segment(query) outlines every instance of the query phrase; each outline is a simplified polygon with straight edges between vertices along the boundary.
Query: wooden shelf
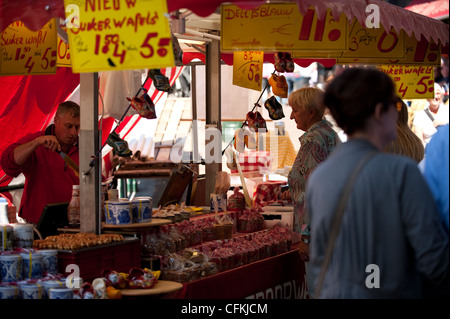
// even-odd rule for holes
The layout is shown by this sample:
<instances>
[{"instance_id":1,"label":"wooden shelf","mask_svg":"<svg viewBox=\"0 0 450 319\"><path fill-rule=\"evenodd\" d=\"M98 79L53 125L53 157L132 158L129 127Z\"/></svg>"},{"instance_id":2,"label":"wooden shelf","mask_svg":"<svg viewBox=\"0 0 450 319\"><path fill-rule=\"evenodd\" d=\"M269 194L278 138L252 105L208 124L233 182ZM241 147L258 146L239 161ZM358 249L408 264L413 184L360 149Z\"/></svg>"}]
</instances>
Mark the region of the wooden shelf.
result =
<instances>
[{"instance_id":1,"label":"wooden shelf","mask_svg":"<svg viewBox=\"0 0 450 319\"><path fill-rule=\"evenodd\" d=\"M154 218L151 222L143 223L135 223L129 224L117 225L102 223L102 227L105 229L121 229L125 230L146 228L164 225L172 223L172 221L168 219L158 219Z\"/></svg>"}]
</instances>

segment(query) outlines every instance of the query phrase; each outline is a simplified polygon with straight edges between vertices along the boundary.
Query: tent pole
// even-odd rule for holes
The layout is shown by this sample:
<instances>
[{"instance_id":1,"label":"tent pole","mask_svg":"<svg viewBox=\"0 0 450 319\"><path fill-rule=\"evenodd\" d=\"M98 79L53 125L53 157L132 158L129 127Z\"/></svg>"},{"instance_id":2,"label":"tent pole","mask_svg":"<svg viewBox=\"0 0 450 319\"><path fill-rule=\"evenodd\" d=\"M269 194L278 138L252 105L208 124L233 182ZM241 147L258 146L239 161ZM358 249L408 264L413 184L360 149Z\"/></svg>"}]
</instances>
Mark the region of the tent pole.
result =
<instances>
[{"instance_id":1,"label":"tent pole","mask_svg":"<svg viewBox=\"0 0 450 319\"><path fill-rule=\"evenodd\" d=\"M98 129L98 73L80 73L80 144L79 152L80 170L80 231L83 233L91 233L100 234L100 219L101 203L100 199L101 189L101 158L96 158L94 168L96 174L84 174L83 171L89 168L92 154L96 154L99 149L101 135Z\"/></svg>"},{"instance_id":2,"label":"tent pole","mask_svg":"<svg viewBox=\"0 0 450 319\"><path fill-rule=\"evenodd\" d=\"M206 86L206 114L205 149L205 157L206 161L205 170L205 189L206 193L205 196L206 202L209 202L210 194L214 193L216 173L221 171L222 163L222 153L221 155L222 143L221 134L211 135L207 132L210 130L216 133L221 131L221 66L220 45L220 41L214 40L206 46ZM209 151L212 147L212 153Z\"/></svg>"}]
</instances>

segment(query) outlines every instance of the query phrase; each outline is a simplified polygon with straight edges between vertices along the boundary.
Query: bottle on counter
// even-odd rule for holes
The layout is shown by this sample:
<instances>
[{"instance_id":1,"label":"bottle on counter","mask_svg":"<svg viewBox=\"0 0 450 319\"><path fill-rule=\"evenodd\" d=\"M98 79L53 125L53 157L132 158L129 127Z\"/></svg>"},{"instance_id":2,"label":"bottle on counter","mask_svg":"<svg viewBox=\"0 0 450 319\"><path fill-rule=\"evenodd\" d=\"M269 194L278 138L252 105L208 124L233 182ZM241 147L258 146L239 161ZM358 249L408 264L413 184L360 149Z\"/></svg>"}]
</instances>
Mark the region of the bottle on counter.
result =
<instances>
[{"instance_id":1,"label":"bottle on counter","mask_svg":"<svg viewBox=\"0 0 450 319\"><path fill-rule=\"evenodd\" d=\"M69 226L79 226L80 224L80 186L78 185L73 185L72 196L72 197L67 209L68 219Z\"/></svg>"}]
</instances>

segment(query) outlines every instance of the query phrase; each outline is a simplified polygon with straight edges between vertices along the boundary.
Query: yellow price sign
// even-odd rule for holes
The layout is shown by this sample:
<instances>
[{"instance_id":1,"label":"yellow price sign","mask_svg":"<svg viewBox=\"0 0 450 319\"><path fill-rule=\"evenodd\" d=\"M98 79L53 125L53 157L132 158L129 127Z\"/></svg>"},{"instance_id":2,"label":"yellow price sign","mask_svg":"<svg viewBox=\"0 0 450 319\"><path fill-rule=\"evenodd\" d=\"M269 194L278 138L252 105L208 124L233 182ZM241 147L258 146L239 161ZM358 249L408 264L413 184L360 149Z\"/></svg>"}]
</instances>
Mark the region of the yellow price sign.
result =
<instances>
[{"instance_id":1,"label":"yellow price sign","mask_svg":"<svg viewBox=\"0 0 450 319\"><path fill-rule=\"evenodd\" d=\"M57 50L56 46L57 38L55 19L52 19L38 31L31 31L20 21L16 21L11 24L1 33L0 40L0 48L1 52L0 63L0 75L19 75L42 74L52 74L56 73Z\"/></svg>"},{"instance_id":2,"label":"yellow price sign","mask_svg":"<svg viewBox=\"0 0 450 319\"><path fill-rule=\"evenodd\" d=\"M262 81L262 72L264 55L264 51L236 51L233 55L233 85L235 85L259 91L261 91Z\"/></svg>"},{"instance_id":3,"label":"yellow price sign","mask_svg":"<svg viewBox=\"0 0 450 319\"><path fill-rule=\"evenodd\" d=\"M398 95L403 99L428 99L434 97L434 66L420 66L412 65L414 66L398 65L382 65L377 67L382 71L390 76L394 81L396 85Z\"/></svg>"},{"instance_id":4,"label":"yellow price sign","mask_svg":"<svg viewBox=\"0 0 450 319\"><path fill-rule=\"evenodd\" d=\"M64 42L63 40L59 38L58 40L58 44L57 51L58 52L57 57L57 66L60 67L71 67L71 62L70 55L69 44Z\"/></svg>"},{"instance_id":5,"label":"yellow price sign","mask_svg":"<svg viewBox=\"0 0 450 319\"><path fill-rule=\"evenodd\" d=\"M72 11L66 9L66 17L69 21L70 27L67 28L69 39L72 68L75 73L147 68L158 68L175 66L169 21L167 15L167 4L165 0L126 0L104 1L81 1L79 6L74 4L74 0L65 0L65 6L70 7Z\"/></svg>"},{"instance_id":6,"label":"yellow price sign","mask_svg":"<svg viewBox=\"0 0 450 319\"><path fill-rule=\"evenodd\" d=\"M221 51L244 50L285 51L308 50L337 50L341 51L346 49L347 19L343 13L340 17L333 17L331 10L327 10L325 17L320 20L314 9L309 9L303 16L299 10L296 3L272 3L262 5L256 8L247 10L234 5L221 5Z\"/></svg>"}]
</instances>

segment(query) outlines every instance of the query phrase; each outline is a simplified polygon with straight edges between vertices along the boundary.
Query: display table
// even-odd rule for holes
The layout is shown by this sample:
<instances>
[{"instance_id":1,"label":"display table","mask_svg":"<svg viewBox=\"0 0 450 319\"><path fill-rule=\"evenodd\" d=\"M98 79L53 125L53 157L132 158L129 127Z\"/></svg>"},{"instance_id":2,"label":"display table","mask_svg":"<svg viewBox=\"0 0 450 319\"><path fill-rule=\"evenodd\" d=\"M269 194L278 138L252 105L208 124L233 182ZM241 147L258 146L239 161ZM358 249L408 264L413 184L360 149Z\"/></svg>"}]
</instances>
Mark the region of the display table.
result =
<instances>
[{"instance_id":1,"label":"display table","mask_svg":"<svg viewBox=\"0 0 450 319\"><path fill-rule=\"evenodd\" d=\"M171 281L158 280L154 287L150 289L121 289L121 293L123 297L130 297L151 296L165 294L174 292L183 289L183 284Z\"/></svg>"},{"instance_id":2,"label":"display table","mask_svg":"<svg viewBox=\"0 0 450 319\"><path fill-rule=\"evenodd\" d=\"M258 261L204 278L183 284L183 289L173 293L167 294L162 298L175 299L241 299L245 298L258 299L307 299L307 290L305 276L305 268L304 263L300 258L297 244L288 252Z\"/></svg>"}]
</instances>

